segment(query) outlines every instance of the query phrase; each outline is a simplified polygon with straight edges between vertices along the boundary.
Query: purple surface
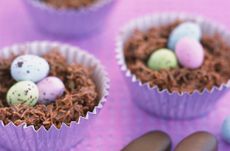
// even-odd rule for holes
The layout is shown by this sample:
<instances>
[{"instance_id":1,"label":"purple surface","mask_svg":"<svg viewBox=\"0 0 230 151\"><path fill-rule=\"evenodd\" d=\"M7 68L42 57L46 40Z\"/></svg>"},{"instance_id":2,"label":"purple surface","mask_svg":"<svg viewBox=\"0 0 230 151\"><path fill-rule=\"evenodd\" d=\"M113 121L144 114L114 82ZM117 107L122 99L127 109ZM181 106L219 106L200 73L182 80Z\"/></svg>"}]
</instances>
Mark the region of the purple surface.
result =
<instances>
[{"instance_id":1,"label":"purple surface","mask_svg":"<svg viewBox=\"0 0 230 151\"><path fill-rule=\"evenodd\" d=\"M114 56L115 42L115 38L119 29L123 25L129 20L147 13L152 13L160 11L184 11L194 13L194 12L211 18L225 25L230 28L230 12L228 11L230 2L229 0L212 0L210 4L210 0L193 0L189 1L181 0L135 0L135 4L132 0L117 0L107 24L103 32L96 36L83 39L64 39L55 37L41 33L34 27L21 1L19 0L2 1L0 3L0 47L6 46L15 43L36 40L58 40L79 46L94 54L105 64L112 80L112 87L110 93L110 100L97 118L95 122L91 127L90 133L87 139L75 149L73 151L79 150L90 151L95 150L108 151L116 151L120 149L131 140L149 130L156 129L161 129L169 132L173 139L174 144L190 133L197 130L207 130L217 135L220 142L219 151L226 151L230 150L230 145L228 145L221 140L219 136L221 123L226 115L230 114L229 106L230 108L230 92L225 96L218 105L215 111L207 116L200 119L188 121L169 121L153 118L136 107L130 99L130 94L120 71L116 63Z\"/></svg>"}]
</instances>

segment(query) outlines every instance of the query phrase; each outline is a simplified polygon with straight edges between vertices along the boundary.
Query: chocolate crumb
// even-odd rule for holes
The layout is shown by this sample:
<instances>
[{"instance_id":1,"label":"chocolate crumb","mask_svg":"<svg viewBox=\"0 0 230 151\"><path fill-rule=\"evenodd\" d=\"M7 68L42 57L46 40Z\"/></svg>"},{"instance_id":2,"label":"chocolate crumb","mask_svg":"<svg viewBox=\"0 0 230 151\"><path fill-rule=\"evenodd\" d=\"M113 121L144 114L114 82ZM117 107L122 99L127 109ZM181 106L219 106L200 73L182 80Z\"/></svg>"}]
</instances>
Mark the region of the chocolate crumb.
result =
<instances>
[{"instance_id":1,"label":"chocolate crumb","mask_svg":"<svg viewBox=\"0 0 230 151\"><path fill-rule=\"evenodd\" d=\"M125 44L124 49L125 60L130 71L134 74L144 83L149 83L151 87L158 86L160 90L166 89L172 92L186 92L191 93L195 90L203 91L205 89L211 90L215 86L219 87L221 85L227 82L230 78L230 46L224 42L224 41L218 33L211 35L203 35L201 42L203 46L205 53L205 59L203 65L199 68L194 70L183 68L181 65L179 68L173 69L156 71L151 69L147 67L147 61L151 54L158 49L163 48L167 48L167 43L169 36L171 32L175 27L181 23L181 21L176 21L170 24L158 27L153 27L147 32L143 32L139 30L135 30L133 34L127 41Z\"/></svg>"},{"instance_id":2,"label":"chocolate crumb","mask_svg":"<svg viewBox=\"0 0 230 151\"><path fill-rule=\"evenodd\" d=\"M28 125L34 125L36 129L40 128L43 124L48 130L53 123L57 128L60 128L61 124L65 123L69 126L71 121L78 121L80 116L86 116L87 111L92 111L98 103L98 94L96 90L96 86L92 78L92 69L90 69L78 64L68 64L66 59L56 49L47 53L43 56L48 62L51 68L49 76L55 76L59 78L64 82L66 89L64 95L60 97L54 102L47 105L37 103L34 107L27 106L22 104L14 106L9 106L5 100L7 91L16 81L13 80L10 73L10 67L13 60L16 56L12 56L6 59L0 57L0 119L6 124L11 121L15 124L18 125L24 122ZM82 104L82 100L84 100L85 104ZM72 87L74 84L74 88Z\"/></svg>"}]
</instances>

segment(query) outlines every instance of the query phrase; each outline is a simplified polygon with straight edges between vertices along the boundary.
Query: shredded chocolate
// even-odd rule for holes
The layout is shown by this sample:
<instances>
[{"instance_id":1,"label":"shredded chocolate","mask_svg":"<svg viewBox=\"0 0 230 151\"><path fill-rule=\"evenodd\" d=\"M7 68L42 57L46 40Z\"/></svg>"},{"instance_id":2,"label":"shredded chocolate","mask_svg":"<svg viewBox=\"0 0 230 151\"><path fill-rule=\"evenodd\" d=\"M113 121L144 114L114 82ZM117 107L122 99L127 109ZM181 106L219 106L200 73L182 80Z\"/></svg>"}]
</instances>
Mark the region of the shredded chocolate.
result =
<instances>
[{"instance_id":1,"label":"shredded chocolate","mask_svg":"<svg viewBox=\"0 0 230 151\"><path fill-rule=\"evenodd\" d=\"M181 21L177 21L166 26L154 27L147 32L143 32L139 30L135 30L133 34L127 41L125 45L124 52L125 58L127 65L131 72L137 76L143 83L149 83L151 87L158 86L160 90L166 89L172 92L187 92L191 93L195 90L203 91L206 88L210 90L215 86L219 86L227 82L230 78L230 46L226 44L219 34L209 35L203 35L201 42L204 48L205 52L205 59L203 65L199 68L194 70L183 68L181 65L179 68L173 69L156 71L151 69L147 67L147 61L151 54L158 49L167 47L168 38L171 32Z\"/></svg>"},{"instance_id":2,"label":"shredded chocolate","mask_svg":"<svg viewBox=\"0 0 230 151\"><path fill-rule=\"evenodd\" d=\"M65 94L59 98L53 103L46 105L42 104L38 104L33 107L31 107L24 105L8 106L6 102L6 94L8 90L16 81L13 80L10 74L10 66L13 59L17 56L13 56L7 59L0 58L0 119L6 124L11 121L17 125L25 122L28 125L34 125L36 129L40 128L43 124L48 130L53 123L57 128L60 128L61 124L65 122L68 126L71 121L78 121L80 116L86 116L87 111L92 111L98 103L98 94L96 90L96 86L92 78L92 70L78 64L68 64L65 58L56 50L52 50L43 56L48 62L51 68L50 72L50 76L54 76L58 77L63 80L66 88Z\"/></svg>"},{"instance_id":3,"label":"shredded chocolate","mask_svg":"<svg viewBox=\"0 0 230 151\"><path fill-rule=\"evenodd\" d=\"M84 7L90 6L91 5L97 1L99 0L42 0L49 5L59 9L67 9L65 8L78 9Z\"/></svg>"}]
</instances>

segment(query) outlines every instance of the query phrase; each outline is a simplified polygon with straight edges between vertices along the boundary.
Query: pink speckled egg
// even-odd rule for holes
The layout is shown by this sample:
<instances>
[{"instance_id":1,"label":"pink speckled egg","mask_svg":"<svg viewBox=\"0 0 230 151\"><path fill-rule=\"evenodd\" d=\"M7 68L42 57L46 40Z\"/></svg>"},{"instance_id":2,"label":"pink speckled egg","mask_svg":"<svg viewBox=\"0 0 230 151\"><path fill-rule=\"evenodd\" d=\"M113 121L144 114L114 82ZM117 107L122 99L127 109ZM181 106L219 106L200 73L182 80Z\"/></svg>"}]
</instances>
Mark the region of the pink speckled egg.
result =
<instances>
[{"instance_id":1,"label":"pink speckled egg","mask_svg":"<svg viewBox=\"0 0 230 151\"><path fill-rule=\"evenodd\" d=\"M178 43L176 45L176 50L175 48L176 55L181 65L185 67L185 68L194 69L198 68L203 64L204 58L204 51L202 46L199 42L199 41L193 39L188 37L185 37L178 41Z\"/></svg>"},{"instance_id":2,"label":"pink speckled egg","mask_svg":"<svg viewBox=\"0 0 230 151\"><path fill-rule=\"evenodd\" d=\"M44 79L37 84L39 91L39 103L46 104L50 103L54 101L59 97L62 96L65 90L65 87L63 83L59 78L55 77L48 77Z\"/></svg>"}]
</instances>

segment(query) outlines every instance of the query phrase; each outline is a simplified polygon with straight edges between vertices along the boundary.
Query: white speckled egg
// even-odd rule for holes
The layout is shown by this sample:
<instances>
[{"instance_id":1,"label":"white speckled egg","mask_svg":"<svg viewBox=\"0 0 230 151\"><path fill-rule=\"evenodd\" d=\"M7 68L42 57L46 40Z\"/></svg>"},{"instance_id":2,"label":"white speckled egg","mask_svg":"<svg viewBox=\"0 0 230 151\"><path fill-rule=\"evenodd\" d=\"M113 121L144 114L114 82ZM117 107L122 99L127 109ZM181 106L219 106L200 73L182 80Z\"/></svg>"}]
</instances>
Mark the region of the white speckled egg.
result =
<instances>
[{"instance_id":1,"label":"white speckled egg","mask_svg":"<svg viewBox=\"0 0 230 151\"><path fill-rule=\"evenodd\" d=\"M11 65L11 74L13 78L17 81L22 81L26 80L30 81L37 82L43 79L47 76L49 72L49 67L50 69L48 62L44 59L38 56L34 55L30 55L26 54L28 55L23 55L16 58Z\"/></svg>"},{"instance_id":2,"label":"white speckled egg","mask_svg":"<svg viewBox=\"0 0 230 151\"><path fill-rule=\"evenodd\" d=\"M169 35L168 48L169 48L173 50L175 50L175 47L178 41L183 38L186 37L193 38L195 40L199 41L201 39L201 35L202 35L200 26L198 24L191 22L186 22L184 23L183 23L178 26L171 32L170 37Z\"/></svg>"},{"instance_id":3,"label":"white speckled egg","mask_svg":"<svg viewBox=\"0 0 230 151\"><path fill-rule=\"evenodd\" d=\"M30 106L34 106L37 102L39 97L39 91L37 85L30 81L21 81L19 82L18 82L9 89L7 95L7 101L9 105L25 104Z\"/></svg>"},{"instance_id":4,"label":"white speckled egg","mask_svg":"<svg viewBox=\"0 0 230 151\"><path fill-rule=\"evenodd\" d=\"M43 104L47 104L54 101L59 97L62 96L65 90L65 87L63 83L59 78L55 77L48 77L44 79L37 84L39 91L39 102Z\"/></svg>"}]
</instances>

